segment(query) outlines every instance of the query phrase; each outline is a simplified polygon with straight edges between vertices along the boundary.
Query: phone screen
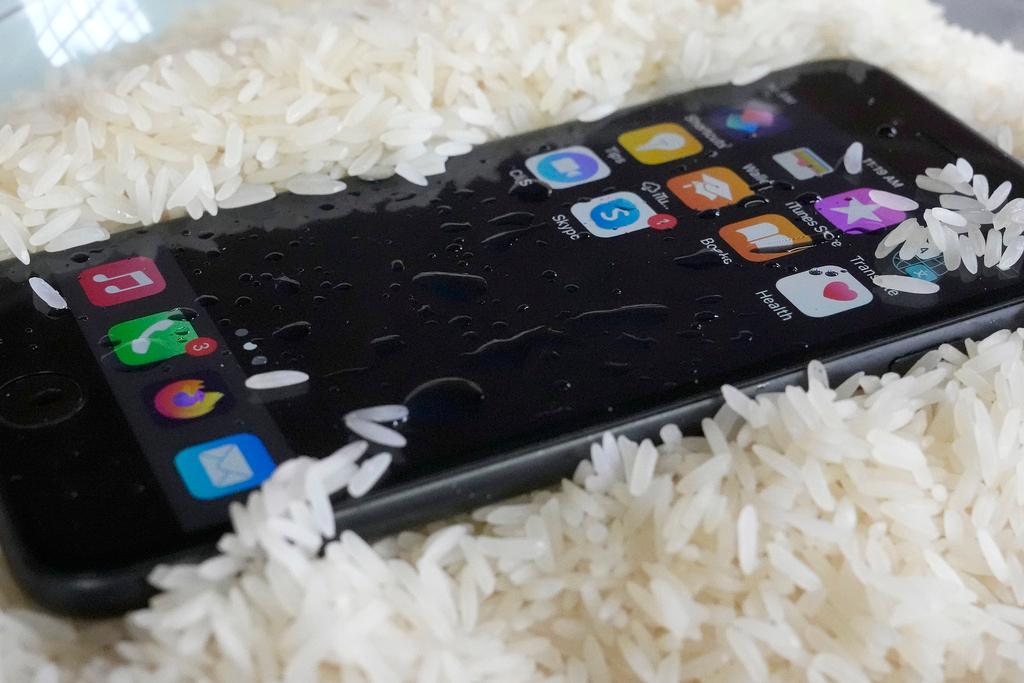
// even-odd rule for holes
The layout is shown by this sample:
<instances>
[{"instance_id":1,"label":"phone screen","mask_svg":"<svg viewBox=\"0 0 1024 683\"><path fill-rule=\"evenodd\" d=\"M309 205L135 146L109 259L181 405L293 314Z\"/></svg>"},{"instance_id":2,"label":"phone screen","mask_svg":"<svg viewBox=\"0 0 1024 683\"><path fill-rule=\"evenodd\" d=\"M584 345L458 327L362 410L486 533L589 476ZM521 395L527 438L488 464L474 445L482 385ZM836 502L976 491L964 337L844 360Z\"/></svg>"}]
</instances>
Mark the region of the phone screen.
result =
<instances>
[{"instance_id":1,"label":"phone screen","mask_svg":"<svg viewBox=\"0 0 1024 683\"><path fill-rule=\"evenodd\" d=\"M3 460L8 506L31 509L31 496L54 496L43 518L19 522L26 528L46 528L48 515L84 520L115 514L125 543L115 544L81 523L73 540L51 535L50 557L100 564L182 547L223 527L229 502L243 498L285 460L299 454L322 457L358 437L346 426L345 415L370 406L403 404L409 419L389 426L405 437L403 448L373 447L393 454L392 464L374 491L387 491L572 433L590 430L715 391L722 382L738 383L919 329L1020 294L1019 270L946 273L940 254L873 257L879 240L911 214L882 207L871 195L880 189L933 206L937 197L916 189L914 175L965 155L994 180L1022 180L1014 163L883 73L858 65L832 63L798 68L747 87L713 88L636 107L594 123L574 123L494 143L450 161L448 172L419 189L400 179L351 183L348 191L332 197L282 196L266 204L118 235L108 243L32 263L4 263L0 299L11 332L3 334L3 381L37 369L60 374L82 388L83 410L51 430L3 427L16 453ZM938 294L924 296L881 289L871 283L875 274L906 274L941 284ZM71 315L53 314L33 299L24 281L35 272L58 288L70 304ZM301 370L309 380L280 390L247 389L248 377L276 370ZM848 175L840 160L853 141L865 144L863 172Z\"/></svg>"}]
</instances>

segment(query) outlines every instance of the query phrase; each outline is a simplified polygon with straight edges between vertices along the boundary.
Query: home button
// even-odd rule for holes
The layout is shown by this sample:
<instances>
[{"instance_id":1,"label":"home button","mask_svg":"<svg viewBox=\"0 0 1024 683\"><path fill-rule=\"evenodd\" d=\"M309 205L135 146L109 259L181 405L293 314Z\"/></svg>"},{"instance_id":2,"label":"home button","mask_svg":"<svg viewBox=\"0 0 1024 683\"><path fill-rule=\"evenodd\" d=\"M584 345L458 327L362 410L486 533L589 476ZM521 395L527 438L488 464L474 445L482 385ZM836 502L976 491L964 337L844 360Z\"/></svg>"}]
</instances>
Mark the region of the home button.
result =
<instances>
[{"instance_id":1,"label":"home button","mask_svg":"<svg viewBox=\"0 0 1024 683\"><path fill-rule=\"evenodd\" d=\"M52 372L37 372L13 379L0 386L0 422L10 427L24 429L45 428L61 423L79 412L85 406L85 396L81 385L69 376Z\"/></svg>"}]
</instances>

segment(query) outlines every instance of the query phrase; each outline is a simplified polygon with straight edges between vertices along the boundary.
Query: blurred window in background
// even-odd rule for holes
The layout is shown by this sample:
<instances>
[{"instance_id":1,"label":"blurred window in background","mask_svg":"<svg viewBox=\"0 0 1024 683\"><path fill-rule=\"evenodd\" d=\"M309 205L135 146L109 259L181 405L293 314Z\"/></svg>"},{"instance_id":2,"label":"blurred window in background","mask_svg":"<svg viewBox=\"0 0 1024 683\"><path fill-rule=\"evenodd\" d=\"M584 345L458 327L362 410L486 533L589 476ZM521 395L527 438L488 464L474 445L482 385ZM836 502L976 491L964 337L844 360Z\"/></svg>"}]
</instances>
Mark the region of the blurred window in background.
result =
<instances>
[{"instance_id":1,"label":"blurred window in background","mask_svg":"<svg viewBox=\"0 0 1024 683\"><path fill-rule=\"evenodd\" d=\"M136 42L153 30L150 22L135 0L39 0L25 3L24 11L35 31L39 49L53 66L60 66L71 61L81 60L97 53L107 51L117 44L124 42Z\"/></svg>"}]
</instances>

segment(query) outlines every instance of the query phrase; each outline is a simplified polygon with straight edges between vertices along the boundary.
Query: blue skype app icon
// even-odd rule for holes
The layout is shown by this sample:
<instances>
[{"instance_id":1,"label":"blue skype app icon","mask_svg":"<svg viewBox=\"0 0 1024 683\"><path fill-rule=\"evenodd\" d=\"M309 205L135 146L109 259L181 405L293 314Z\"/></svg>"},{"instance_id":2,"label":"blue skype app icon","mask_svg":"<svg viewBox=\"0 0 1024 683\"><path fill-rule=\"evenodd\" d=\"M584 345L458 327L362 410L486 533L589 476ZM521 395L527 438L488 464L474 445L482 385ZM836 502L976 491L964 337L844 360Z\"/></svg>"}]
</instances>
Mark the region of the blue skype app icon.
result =
<instances>
[{"instance_id":1,"label":"blue skype app icon","mask_svg":"<svg viewBox=\"0 0 1024 683\"><path fill-rule=\"evenodd\" d=\"M622 197L618 197L599 204L591 209L590 216L595 225L603 229L612 230L628 226L636 223L640 213L639 208L630 200Z\"/></svg>"},{"instance_id":2,"label":"blue skype app icon","mask_svg":"<svg viewBox=\"0 0 1024 683\"><path fill-rule=\"evenodd\" d=\"M560 189L572 187L605 178L610 175L610 169L604 161L588 148L581 146L573 146L532 156L526 160L526 166L533 175L555 189Z\"/></svg>"},{"instance_id":3,"label":"blue skype app icon","mask_svg":"<svg viewBox=\"0 0 1024 683\"><path fill-rule=\"evenodd\" d=\"M652 218L658 214L639 196L631 192L615 192L584 202L579 202L572 207L571 211L574 216L590 233L602 238L613 237L650 227Z\"/></svg>"},{"instance_id":4,"label":"blue skype app icon","mask_svg":"<svg viewBox=\"0 0 1024 683\"><path fill-rule=\"evenodd\" d=\"M275 464L262 441L254 435L242 433L195 445L180 451L174 458L174 463L189 493L195 498L202 500L211 500L256 487L269 477L275 468Z\"/></svg>"}]
</instances>

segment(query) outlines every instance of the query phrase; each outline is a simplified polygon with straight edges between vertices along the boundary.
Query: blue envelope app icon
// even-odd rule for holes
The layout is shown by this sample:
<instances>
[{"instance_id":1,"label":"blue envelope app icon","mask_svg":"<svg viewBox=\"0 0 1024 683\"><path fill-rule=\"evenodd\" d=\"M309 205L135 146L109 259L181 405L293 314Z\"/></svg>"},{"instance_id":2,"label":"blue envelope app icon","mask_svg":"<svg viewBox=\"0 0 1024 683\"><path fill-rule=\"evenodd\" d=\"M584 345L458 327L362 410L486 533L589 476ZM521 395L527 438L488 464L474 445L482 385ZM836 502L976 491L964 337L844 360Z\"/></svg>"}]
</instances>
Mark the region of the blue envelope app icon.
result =
<instances>
[{"instance_id":1,"label":"blue envelope app icon","mask_svg":"<svg viewBox=\"0 0 1024 683\"><path fill-rule=\"evenodd\" d=\"M262 440L251 434L237 434L196 445L180 451L175 458L175 465L189 493L197 499L210 500L255 487L267 478L276 467Z\"/></svg>"}]
</instances>

